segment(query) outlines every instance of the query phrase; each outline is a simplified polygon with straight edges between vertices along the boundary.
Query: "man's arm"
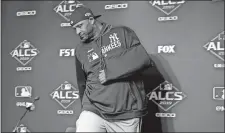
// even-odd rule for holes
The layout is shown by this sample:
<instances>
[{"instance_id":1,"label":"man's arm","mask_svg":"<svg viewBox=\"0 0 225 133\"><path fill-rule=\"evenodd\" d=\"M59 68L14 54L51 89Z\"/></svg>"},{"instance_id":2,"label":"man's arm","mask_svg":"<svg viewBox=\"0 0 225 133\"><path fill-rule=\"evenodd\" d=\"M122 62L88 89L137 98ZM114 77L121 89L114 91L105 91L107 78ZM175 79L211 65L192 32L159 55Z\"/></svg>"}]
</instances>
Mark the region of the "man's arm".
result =
<instances>
[{"instance_id":1,"label":"man's arm","mask_svg":"<svg viewBox=\"0 0 225 133\"><path fill-rule=\"evenodd\" d=\"M126 27L124 31L125 43L127 44L125 44L127 48L124 51L120 56L107 60L105 60L106 65L106 69L105 71L106 75L106 79L104 83L107 83L108 81L123 78L125 78L132 75L137 72L143 70L147 68L151 65L151 61L149 56L147 52L143 46L141 44L138 37L137 36L134 31Z\"/></svg>"},{"instance_id":2,"label":"man's arm","mask_svg":"<svg viewBox=\"0 0 225 133\"><path fill-rule=\"evenodd\" d=\"M85 88L86 88L86 75L82 68L82 66L80 62L77 57L76 55L75 60L76 74L77 82L77 86L78 88L81 101L82 101L83 96Z\"/></svg>"}]
</instances>

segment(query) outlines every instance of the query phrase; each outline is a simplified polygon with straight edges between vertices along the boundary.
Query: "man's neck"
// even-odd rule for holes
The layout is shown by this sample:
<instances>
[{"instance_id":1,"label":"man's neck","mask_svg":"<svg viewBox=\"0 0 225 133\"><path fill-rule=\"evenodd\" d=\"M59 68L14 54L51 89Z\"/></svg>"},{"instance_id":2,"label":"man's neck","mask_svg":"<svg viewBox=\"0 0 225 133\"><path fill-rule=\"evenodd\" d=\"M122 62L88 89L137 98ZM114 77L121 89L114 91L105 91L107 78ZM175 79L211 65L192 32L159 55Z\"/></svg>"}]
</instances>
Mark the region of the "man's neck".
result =
<instances>
[{"instance_id":1,"label":"man's neck","mask_svg":"<svg viewBox=\"0 0 225 133\"><path fill-rule=\"evenodd\" d=\"M103 25L101 23L97 22L96 21L96 26L94 30L96 31L94 31L95 33L94 38L93 36L94 39L100 35Z\"/></svg>"}]
</instances>

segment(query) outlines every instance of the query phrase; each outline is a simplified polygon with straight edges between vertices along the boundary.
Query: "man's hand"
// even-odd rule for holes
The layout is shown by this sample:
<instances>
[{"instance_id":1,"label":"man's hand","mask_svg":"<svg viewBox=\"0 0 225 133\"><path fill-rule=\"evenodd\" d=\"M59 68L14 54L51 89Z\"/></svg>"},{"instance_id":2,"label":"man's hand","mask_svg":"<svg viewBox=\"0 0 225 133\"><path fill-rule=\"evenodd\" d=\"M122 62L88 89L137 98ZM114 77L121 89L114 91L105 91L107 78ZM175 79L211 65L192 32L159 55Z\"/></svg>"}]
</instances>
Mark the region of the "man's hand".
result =
<instances>
[{"instance_id":1,"label":"man's hand","mask_svg":"<svg viewBox=\"0 0 225 133\"><path fill-rule=\"evenodd\" d=\"M100 70L102 71L98 71L100 72L99 77L99 79L101 83L102 84L106 82L106 78L105 71L104 70Z\"/></svg>"},{"instance_id":2,"label":"man's hand","mask_svg":"<svg viewBox=\"0 0 225 133\"><path fill-rule=\"evenodd\" d=\"M30 110L28 111L33 111L35 109L35 105L33 103L29 103L29 101L26 105L26 109Z\"/></svg>"}]
</instances>

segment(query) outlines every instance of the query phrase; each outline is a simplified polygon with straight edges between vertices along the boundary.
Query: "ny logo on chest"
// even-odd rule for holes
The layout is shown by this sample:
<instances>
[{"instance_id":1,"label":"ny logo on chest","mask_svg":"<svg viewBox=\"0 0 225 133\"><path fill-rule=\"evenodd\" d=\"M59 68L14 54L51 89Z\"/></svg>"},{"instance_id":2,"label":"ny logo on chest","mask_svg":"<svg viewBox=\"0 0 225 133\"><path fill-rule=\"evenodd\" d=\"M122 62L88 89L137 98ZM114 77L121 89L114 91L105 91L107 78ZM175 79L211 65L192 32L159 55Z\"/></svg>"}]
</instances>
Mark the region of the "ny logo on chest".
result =
<instances>
[{"instance_id":1,"label":"ny logo on chest","mask_svg":"<svg viewBox=\"0 0 225 133\"><path fill-rule=\"evenodd\" d=\"M110 51L116 48L117 48L121 47L121 43L119 37L118 39L117 33L113 33L109 35L109 44L105 46L103 46L101 47L103 55L104 54L105 54Z\"/></svg>"},{"instance_id":2,"label":"ny logo on chest","mask_svg":"<svg viewBox=\"0 0 225 133\"><path fill-rule=\"evenodd\" d=\"M110 40L106 41L110 43L106 45L101 47L101 50L102 54L106 56L106 53L116 48L117 48L121 47L121 43L119 37L118 39L117 33L113 33L109 35L108 38ZM91 62L99 58L99 55L95 52L93 48L89 50L88 51L88 56L87 54L88 58L88 61ZM103 45L105 44L100 44Z\"/></svg>"}]
</instances>

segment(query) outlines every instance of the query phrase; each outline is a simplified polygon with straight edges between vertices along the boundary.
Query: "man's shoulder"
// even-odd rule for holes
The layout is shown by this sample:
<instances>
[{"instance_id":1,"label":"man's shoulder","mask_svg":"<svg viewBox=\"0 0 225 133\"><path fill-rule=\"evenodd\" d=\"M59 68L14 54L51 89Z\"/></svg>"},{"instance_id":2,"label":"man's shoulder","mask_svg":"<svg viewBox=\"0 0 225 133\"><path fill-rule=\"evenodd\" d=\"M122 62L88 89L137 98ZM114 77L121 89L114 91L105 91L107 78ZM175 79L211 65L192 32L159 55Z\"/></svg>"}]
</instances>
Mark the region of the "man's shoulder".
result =
<instances>
[{"instance_id":1,"label":"man's shoulder","mask_svg":"<svg viewBox=\"0 0 225 133\"><path fill-rule=\"evenodd\" d=\"M110 30L115 30L128 31L133 31L130 27L122 25L118 25L116 26L112 26L112 29Z\"/></svg>"},{"instance_id":2,"label":"man's shoulder","mask_svg":"<svg viewBox=\"0 0 225 133\"><path fill-rule=\"evenodd\" d=\"M78 43L75 47L76 51L80 49L82 45L80 44L82 43Z\"/></svg>"},{"instance_id":3,"label":"man's shoulder","mask_svg":"<svg viewBox=\"0 0 225 133\"><path fill-rule=\"evenodd\" d=\"M80 50L81 50L82 44L83 43L78 43L75 47L75 54L78 55Z\"/></svg>"},{"instance_id":4,"label":"man's shoulder","mask_svg":"<svg viewBox=\"0 0 225 133\"><path fill-rule=\"evenodd\" d=\"M83 43L79 43L74 47L77 49L81 48L82 44Z\"/></svg>"}]
</instances>

